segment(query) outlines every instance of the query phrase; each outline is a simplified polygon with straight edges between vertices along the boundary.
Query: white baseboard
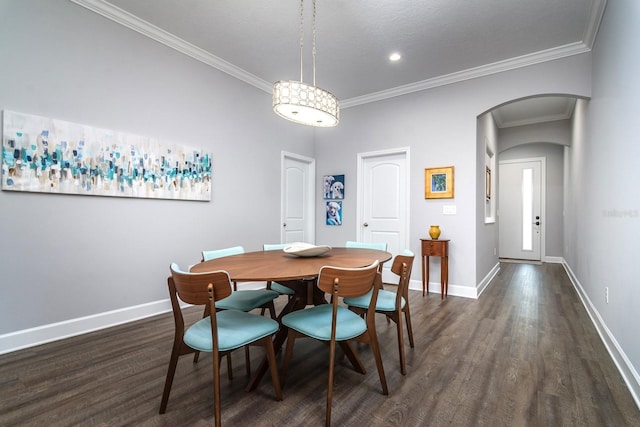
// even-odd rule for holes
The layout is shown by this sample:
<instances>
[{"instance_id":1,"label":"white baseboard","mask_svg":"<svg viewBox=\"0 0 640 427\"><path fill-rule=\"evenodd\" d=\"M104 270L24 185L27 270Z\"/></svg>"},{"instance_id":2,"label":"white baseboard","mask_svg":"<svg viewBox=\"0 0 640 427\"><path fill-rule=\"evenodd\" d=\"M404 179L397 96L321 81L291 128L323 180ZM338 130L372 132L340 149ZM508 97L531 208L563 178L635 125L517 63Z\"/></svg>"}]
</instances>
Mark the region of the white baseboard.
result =
<instances>
[{"instance_id":1,"label":"white baseboard","mask_svg":"<svg viewBox=\"0 0 640 427\"><path fill-rule=\"evenodd\" d=\"M478 298L488 287L493 279L498 273L500 270L500 262L498 262L487 274L477 286L477 294L476 298Z\"/></svg>"},{"instance_id":2,"label":"white baseboard","mask_svg":"<svg viewBox=\"0 0 640 427\"><path fill-rule=\"evenodd\" d=\"M122 324L167 312L171 310L170 300L162 300L83 317L50 324L0 335L0 354L3 354L38 345Z\"/></svg>"},{"instance_id":3,"label":"white baseboard","mask_svg":"<svg viewBox=\"0 0 640 427\"><path fill-rule=\"evenodd\" d=\"M448 284L448 296L457 296L476 299L477 297L476 288L465 286L461 286L453 284ZM430 282L428 285L428 289L429 293L437 294L441 294L441 286L440 282ZM418 291L422 292L422 284L421 280L411 280L409 284L409 289Z\"/></svg>"},{"instance_id":4,"label":"white baseboard","mask_svg":"<svg viewBox=\"0 0 640 427\"><path fill-rule=\"evenodd\" d=\"M564 258L562 257L547 256L544 258L544 262L547 263L552 263L563 264L564 262Z\"/></svg>"},{"instance_id":5,"label":"white baseboard","mask_svg":"<svg viewBox=\"0 0 640 427\"><path fill-rule=\"evenodd\" d=\"M638 408L640 408L640 376L630 361L605 323L577 278L564 258L562 264L570 279L581 301L593 323L602 341L623 378Z\"/></svg>"},{"instance_id":6,"label":"white baseboard","mask_svg":"<svg viewBox=\"0 0 640 427\"><path fill-rule=\"evenodd\" d=\"M55 341L138 320L171 311L170 299L167 299L124 308L45 325L0 335L0 354L3 354ZM238 288L247 289L258 289L266 287L264 282L247 282L238 284Z\"/></svg>"}]
</instances>

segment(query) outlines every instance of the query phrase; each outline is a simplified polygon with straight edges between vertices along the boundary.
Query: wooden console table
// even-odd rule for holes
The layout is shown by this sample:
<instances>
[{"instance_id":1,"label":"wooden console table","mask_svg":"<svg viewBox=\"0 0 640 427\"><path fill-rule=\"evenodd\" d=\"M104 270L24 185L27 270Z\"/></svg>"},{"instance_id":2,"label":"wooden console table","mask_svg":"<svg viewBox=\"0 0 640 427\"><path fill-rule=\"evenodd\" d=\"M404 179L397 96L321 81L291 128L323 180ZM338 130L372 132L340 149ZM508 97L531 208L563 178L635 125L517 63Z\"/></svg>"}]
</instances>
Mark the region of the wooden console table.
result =
<instances>
[{"instance_id":1,"label":"wooden console table","mask_svg":"<svg viewBox=\"0 0 640 427\"><path fill-rule=\"evenodd\" d=\"M428 290L429 282L429 256L437 256L441 258L441 298L443 299L448 293L448 244L450 240L443 240L421 239L422 269L422 284L423 296L430 291Z\"/></svg>"}]
</instances>

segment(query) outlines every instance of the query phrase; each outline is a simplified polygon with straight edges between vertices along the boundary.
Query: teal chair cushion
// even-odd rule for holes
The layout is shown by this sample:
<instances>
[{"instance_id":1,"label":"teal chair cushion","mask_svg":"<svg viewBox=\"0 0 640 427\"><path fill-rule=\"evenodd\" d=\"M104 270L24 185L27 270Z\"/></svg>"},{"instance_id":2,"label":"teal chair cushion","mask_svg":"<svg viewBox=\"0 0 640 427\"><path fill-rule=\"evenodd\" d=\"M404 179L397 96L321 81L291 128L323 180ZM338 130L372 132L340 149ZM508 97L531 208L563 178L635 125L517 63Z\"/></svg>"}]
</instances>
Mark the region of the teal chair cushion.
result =
<instances>
[{"instance_id":1,"label":"teal chair cushion","mask_svg":"<svg viewBox=\"0 0 640 427\"><path fill-rule=\"evenodd\" d=\"M230 310L249 311L262 306L267 303L276 299L279 295L277 291L262 289L257 290L243 290L234 292L228 297L220 300L215 303L217 309Z\"/></svg>"},{"instance_id":2,"label":"teal chair cushion","mask_svg":"<svg viewBox=\"0 0 640 427\"><path fill-rule=\"evenodd\" d=\"M282 323L286 326L318 340L329 341L331 338L332 316L332 304L323 304L312 308L295 311L282 317ZM359 336L367 330L365 320L345 307L339 306L337 312L337 320L336 341L343 341Z\"/></svg>"},{"instance_id":3,"label":"teal chair cushion","mask_svg":"<svg viewBox=\"0 0 640 427\"><path fill-rule=\"evenodd\" d=\"M221 258L222 257L234 255L241 254L245 252L243 246L236 246L222 249L214 250L206 250L202 251L202 257L203 261L207 261L213 259Z\"/></svg>"},{"instance_id":4,"label":"teal chair cushion","mask_svg":"<svg viewBox=\"0 0 640 427\"><path fill-rule=\"evenodd\" d=\"M216 317L218 329L218 350L223 351L230 350L242 347L252 342L273 334L278 330L279 326L277 322L269 318L251 314L245 312L232 310L227 310L216 313ZM200 351L211 352L213 348L210 318L206 317L195 323L186 330L184 336L184 342L190 347Z\"/></svg>"},{"instance_id":5,"label":"teal chair cushion","mask_svg":"<svg viewBox=\"0 0 640 427\"><path fill-rule=\"evenodd\" d=\"M376 311L395 311L396 294L397 293L385 290L379 290L376 306ZM370 290L367 294L353 298L345 298L343 302L349 306L367 309L369 306L373 290ZM404 308L405 304L404 298L401 299L401 307Z\"/></svg>"},{"instance_id":6,"label":"teal chair cushion","mask_svg":"<svg viewBox=\"0 0 640 427\"><path fill-rule=\"evenodd\" d=\"M279 293L279 294L288 295L294 295L295 291L292 289L288 287L275 282L272 282L271 286L271 290L273 290Z\"/></svg>"},{"instance_id":7,"label":"teal chair cushion","mask_svg":"<svg viewBox=\"0 0 640 427\"><path fill-rule=\"evenodd\" d=\"M372 249L384 251L387 251L387 244L385 243L367 243L352 241L347 241L345 245L345 247L350 248L357 248Z\"/></svg>"},{"instance_id":8,"label":"teal chair cushion","mask_svg":"<svg viewBox=\"0 0 640 427\"><path fill-rule=\"evenodd\" d=\"M263 245L263 249L264 251L281 250L285 248L288 244L289 243L283 243L281 244L265 244Z\"/></svg>"}]
</instances>

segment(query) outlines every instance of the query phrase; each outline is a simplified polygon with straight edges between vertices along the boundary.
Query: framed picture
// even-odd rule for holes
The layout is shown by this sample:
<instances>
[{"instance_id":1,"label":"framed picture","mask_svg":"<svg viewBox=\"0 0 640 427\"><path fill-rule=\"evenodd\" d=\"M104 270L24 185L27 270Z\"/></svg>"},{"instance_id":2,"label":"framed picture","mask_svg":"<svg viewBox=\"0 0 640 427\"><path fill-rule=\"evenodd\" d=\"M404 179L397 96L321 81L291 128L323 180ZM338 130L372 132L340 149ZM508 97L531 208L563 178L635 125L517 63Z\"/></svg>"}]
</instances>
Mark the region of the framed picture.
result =
<instances>
[{"instance_id":1,"label":"framed picture","mask_svg":"<svg viewBox=\"0 0 640 427\"><path fill-rule=\"evenodd\" d=\"M491 171L489 167L486 167L486 200L490 200L491 198Z\"/></svg>"},{"instance_id":2,"label":"framed picture","mask_svg":"<svg viewBox=\"0 0 640 427\"><path fill-rule=\"evenodd\" d=\"M454 198L454 166L447 166L449 167L429 168L425 168L425 199L437 199Z\"/></svg>"},{"instance_id":3,"label":"framed picture","mask_svg":"<svg viewBox=\"0 0 640 427\"><path fill-rule=\"evenodd\" d=\"M323 178L323 194L324 199L344 199L345 183L345 175L325 175Z\"/></svg>"},{"instance_id":4,"label":"framed picture","mask_svg":"<svg viewBox=\"0 0 640 427\"><path fill-rule=\"evenodd\" d=\"M337 201L334 200L326 202L326 225L337 226L342 225L342 201Z\"/></svg>"}]
</instances>

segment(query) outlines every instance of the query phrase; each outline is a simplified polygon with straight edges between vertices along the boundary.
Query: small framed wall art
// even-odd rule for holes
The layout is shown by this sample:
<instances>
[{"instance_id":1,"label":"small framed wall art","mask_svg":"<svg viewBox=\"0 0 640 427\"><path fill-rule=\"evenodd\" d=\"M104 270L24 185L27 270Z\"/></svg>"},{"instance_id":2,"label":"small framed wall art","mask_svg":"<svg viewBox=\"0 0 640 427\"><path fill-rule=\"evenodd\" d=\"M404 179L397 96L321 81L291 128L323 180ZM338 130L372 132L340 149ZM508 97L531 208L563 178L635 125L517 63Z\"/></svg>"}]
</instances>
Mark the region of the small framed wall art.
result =
<instances>
[{"instance_id":1,"label":"small framed wall art","mask_svg":"<svg viewBox=\"0 0 640 427\"><path fill-rule=\"evenodd\" d=\"M323 191L324 199L344 199L345 183L345 177L342 173L342 175L325 175L323 178Z\"/></svg>"},{"instance_id":2,"label":"small framed wall art","mask_svg":"<svg viewBox=\"0 0 640 427\"><path fill-rule=\"evenodd\" d=\"M439 199L454 198L454 166L447 166L449 167L427 168L425 170L425 199Z\"/></svg>"},{"instance_id":3,"label":"small framed wall art","mask_svg":"<svg viewBox=\"0 0 640 427\"><path fill-rule=\"evenodd\" d=\"M342 225L342 201L337 201L333 200L331 201L326 201L326 225L337 226Z\"/></svg>"}]
</instances>

